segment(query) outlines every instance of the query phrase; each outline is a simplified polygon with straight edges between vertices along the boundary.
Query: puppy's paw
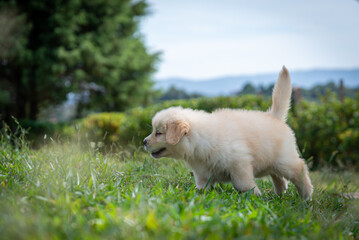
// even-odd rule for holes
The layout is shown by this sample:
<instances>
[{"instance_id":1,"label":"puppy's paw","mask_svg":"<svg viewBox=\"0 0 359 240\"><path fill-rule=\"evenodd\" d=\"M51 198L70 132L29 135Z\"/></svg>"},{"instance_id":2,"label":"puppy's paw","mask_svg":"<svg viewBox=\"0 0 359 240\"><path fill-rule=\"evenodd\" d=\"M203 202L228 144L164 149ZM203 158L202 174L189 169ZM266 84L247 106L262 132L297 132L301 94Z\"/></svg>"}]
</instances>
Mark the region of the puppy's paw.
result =
<instances>
[{"instance_id":1,"label":"puppy's paw","mask_svg":"<svg viewBox=\"0 0 359 240\"><path fill-rule=\"evenodd\" d=\"M261 196L261 192L257 186L253 188L255 189L253 191L256 196Z\"/></svg>"},{"instance_id":2,"label":"puppy's paw","mask_svg":"<svg viewBox=\"0 0 359 240\"><path fill-rule=\"evenodd\" d=\"M206 188L206 184L196 184L196 189L201 190L205 189ZM207 187L207 189L211 188L211 187L210 183Z\"/></svg>"},{"instance_id":3,"label":"puppy's paw","mask_svg":"<svg viewBox=\"0 0 359 240\"><path fill-rule=\"evenodd\" d=\"M208 185L206 184L208 183L203 183L205 184L196 184L196 189L200 190L204 190L205 188L207 189L211 189L213 185L210 183ZM206 187L206 185L208 186Z\"/></svg>"}]
</instances>

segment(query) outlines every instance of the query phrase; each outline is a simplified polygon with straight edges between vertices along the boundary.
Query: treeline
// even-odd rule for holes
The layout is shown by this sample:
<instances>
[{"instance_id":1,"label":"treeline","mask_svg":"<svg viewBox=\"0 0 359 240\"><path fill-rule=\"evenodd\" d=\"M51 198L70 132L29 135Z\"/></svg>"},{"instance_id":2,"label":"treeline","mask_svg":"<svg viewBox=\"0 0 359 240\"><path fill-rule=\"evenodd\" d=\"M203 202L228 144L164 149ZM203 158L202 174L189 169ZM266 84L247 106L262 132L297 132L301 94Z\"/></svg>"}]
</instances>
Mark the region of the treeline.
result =
<instances>
[{"instance_id":1,"label":"treeline","mask_svg":"<svg viewBox=\"0 0 359 240\"><path fill-rule=\"evenodd\" d=\"M321 97L329 92L333 92L339 95L341 90L339 82L338 84L331 81L325 84L317 84L312 87L307 89L303 88L300 89L301 98L311 101L319 101ZM234 91L233 96L239 96L251 94L256 95L262 96L266 98L271 98L274 85L275 84L271 84L267 86L260 85L256 86L250 83L246 83L243 88L238 91ZM186 99L204 97L204 95L200 93L189 93L182 89L179 89L172 85L168 90L164 91L162 96L158 100L167 100ZM359 91L359 87L355 88L346 88L344 85L343 92L344 97L355 98ZM299 88L295 88L296 91Z\"/></svg>"},{"instance_id":2,"label":"treeline","mask_svg":"<svg viewBox=\"0 0 359 240\"><path fill-rule=\"evenodd\" d=\"M0 0L0 116L2 120L10 121L12 116L18 119L24 119L37 120L41 110L51 108L60 104L67 100L70 93L75 94L77 105L77 117L87 112L106 111L122 111L132 107L147 104L155 94L152 88L151 75L154 71L159 55L148 50L139 31L139 21L148 14L148 4L143 0L93 0L89 1L81 0L56 1L50 0Z\"/></svg>"}]
</instances>

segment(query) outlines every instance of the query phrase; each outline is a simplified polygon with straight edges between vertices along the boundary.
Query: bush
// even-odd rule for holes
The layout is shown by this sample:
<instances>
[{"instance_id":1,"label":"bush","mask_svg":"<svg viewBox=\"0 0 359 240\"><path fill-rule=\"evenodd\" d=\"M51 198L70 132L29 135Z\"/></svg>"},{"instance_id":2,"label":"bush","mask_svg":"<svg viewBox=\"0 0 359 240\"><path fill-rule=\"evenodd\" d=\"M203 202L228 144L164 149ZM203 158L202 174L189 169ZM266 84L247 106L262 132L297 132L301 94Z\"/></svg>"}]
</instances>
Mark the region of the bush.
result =
<instances>
[{"instance_id":1,"label":"bush","mask_svg":"<svg viewBox=\"0 0 359 240\"><path fill-rule=\"evenodd\" d=\"M321 103L316 103L303 101L296 107L295 116L290 116L287 123L292 127L296 135L299 148L306 159L313 158L313 168L325 165L339 167L355 167L358 171L359 151L358 147L359 145L359 94L355 100L347 98L342 104L334 93L329 93L321 99Z\"/></svg>"},{"instance_id":2,"label":"bush","mask_svg":"<svg viewBox=\"0 0 359 240\"><path fill-rule=\"evenodd\" d=\"M102 113L100 114L94 114L89 116L83 120L83 125L84 129L88 132L90 139L96 140L98 141L102 140L106 140L109 142L115 142L119 141L120 137L124 135L122 130L125 129L127 120L125 115L122 113Z\"/></svg>"}]
</instances>

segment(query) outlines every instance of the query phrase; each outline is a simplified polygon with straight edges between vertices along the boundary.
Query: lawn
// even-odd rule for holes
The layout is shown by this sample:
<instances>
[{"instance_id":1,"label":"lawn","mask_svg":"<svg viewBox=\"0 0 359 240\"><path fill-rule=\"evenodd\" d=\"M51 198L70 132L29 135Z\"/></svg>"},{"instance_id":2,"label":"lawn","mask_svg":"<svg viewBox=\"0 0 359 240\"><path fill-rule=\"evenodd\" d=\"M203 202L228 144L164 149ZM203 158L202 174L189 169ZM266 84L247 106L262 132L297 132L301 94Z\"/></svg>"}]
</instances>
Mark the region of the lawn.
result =
<instances>
[{"instance_id":1,"label":"lawn","mask_svg":"<svg viewBox=\"0 0 359 240\"><path fill-rule=\"evenodd\" d=\"M358 174L350 173L312 172L311 176L315 190L312 201L305 202L300 200L294 186L290 184L289 191L282 197L275 196L271 181L265 178L257 181L263 195L258 197L249 193L240 194L229 184L218 184L211 190L200 191L195 189L194 179L189 169L183 162L170 159L155 160L141 150L135 148L118 150L105 153L99 150L97 144L89 143L87 148L78 142L52 142L37 150L29 149L21 138L10 141L9 136L5 134L1 138L0 155L0 239L205 239L332 239L354 239L359 237L359 201L342 194L358 192L359 180Z\"/></svg>"}]
</instances>

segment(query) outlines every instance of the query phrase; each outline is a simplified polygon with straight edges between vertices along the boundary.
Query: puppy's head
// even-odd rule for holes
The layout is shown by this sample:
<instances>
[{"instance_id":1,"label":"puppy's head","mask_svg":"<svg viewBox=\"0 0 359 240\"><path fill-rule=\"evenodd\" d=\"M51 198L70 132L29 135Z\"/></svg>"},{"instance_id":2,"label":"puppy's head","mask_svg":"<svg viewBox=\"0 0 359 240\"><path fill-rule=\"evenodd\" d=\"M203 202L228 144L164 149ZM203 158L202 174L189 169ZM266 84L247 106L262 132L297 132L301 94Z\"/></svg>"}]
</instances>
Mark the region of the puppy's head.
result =
<instances>
[{"instance_id":1,"label":"puppy's head","mask_svg":"<svg viewBox=\"0 0 359 240\"><path fill-rule=\"evenodd\" d=\"M171 108L162 111L156 114L152 121L153 132L149 136L144 139L144 145L146 150L149 151L154 158L169 157L175 157L176 149L181 140L189 133L190 128L188 122L177 112L181 111L181 108Z\"/></svg>"}]
</instances>

